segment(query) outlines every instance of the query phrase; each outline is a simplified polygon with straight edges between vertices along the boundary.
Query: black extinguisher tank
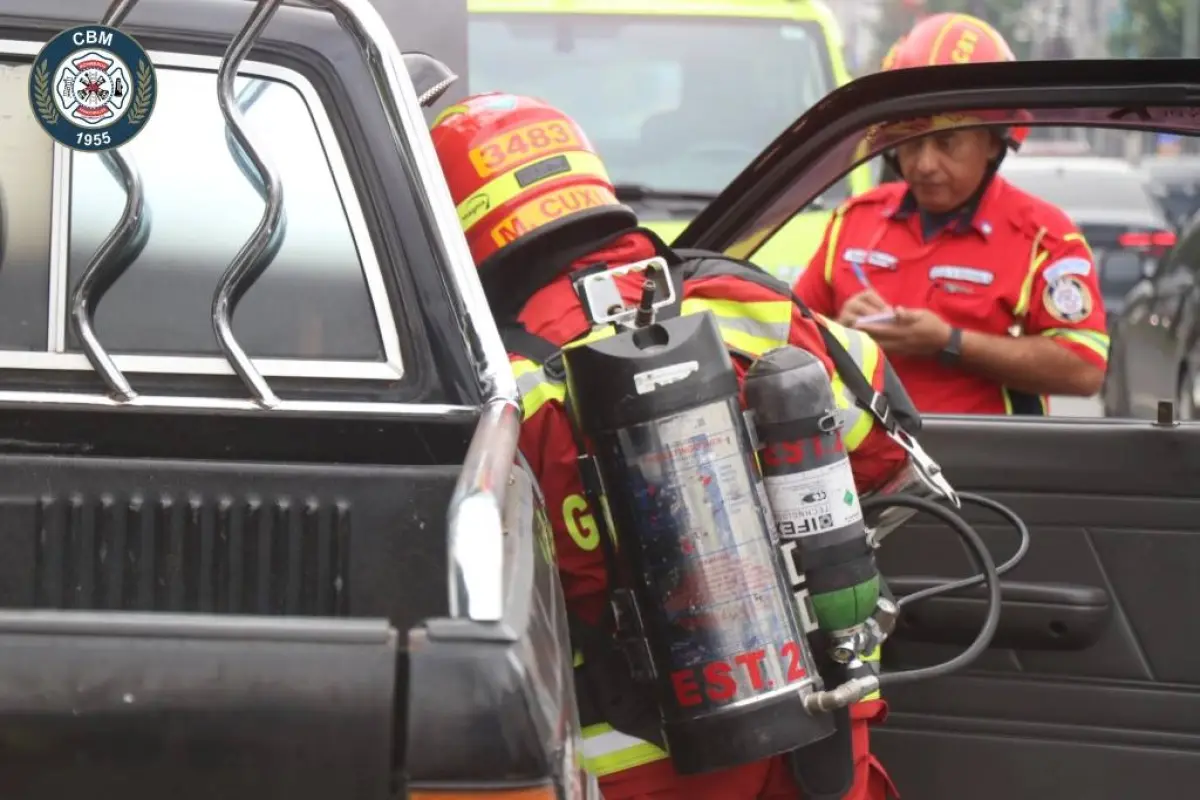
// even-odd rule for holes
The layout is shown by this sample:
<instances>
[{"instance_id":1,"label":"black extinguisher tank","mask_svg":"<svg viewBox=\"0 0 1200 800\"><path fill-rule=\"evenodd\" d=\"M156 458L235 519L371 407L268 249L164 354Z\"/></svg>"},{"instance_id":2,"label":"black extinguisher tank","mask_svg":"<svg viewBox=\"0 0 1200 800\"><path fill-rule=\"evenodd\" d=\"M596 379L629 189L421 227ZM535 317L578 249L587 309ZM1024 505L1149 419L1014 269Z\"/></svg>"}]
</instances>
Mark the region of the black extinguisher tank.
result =
<instances>
[{"instance_id":1,"label":"black extinguisher tank","mask_svg":"<svg viewBox=\"0 0 1200 800\"><path fill-rule=\"evenodd\" d=\"M831 735L835 725L828 715L810 716L802 701L820 683L777 556L776 536L740 405L738 378L711 313L680 317L564 350L569 394L578 423L595 458L617 539L618 581L633 590L651 656L667 744L677 771L688 774L730 767L800 748Z\"/></svg>"}]
</instances>

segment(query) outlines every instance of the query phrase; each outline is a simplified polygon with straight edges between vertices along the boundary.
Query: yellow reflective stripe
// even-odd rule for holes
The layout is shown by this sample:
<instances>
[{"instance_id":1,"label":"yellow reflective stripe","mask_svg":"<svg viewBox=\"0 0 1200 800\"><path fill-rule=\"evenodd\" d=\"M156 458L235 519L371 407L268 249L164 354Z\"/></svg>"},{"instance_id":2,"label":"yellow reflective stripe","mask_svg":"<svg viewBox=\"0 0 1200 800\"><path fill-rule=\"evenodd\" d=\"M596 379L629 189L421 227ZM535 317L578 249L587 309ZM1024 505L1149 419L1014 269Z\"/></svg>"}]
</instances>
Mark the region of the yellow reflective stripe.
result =
<instances>
[{"instance_id":1,"label":"yellow reflective stripe","mask_svg":"<svg viewBox=\"0 0 1200 800\"><path fill-rule=\"evenodd\" d=\"M789 300L745 302L720 299L700 298L688 298L683 301L680 312L685 315L709 310L714 314L724 342L729 348L752 357L758 357L771 350L786 345L790 337L793 303Z\"/></svg>"},{"instance_id":2,"label":"yellow reflective stripe","mask_svg":"<svg viewBox=\"0 0 1200 800\"><path fill-rule=\"evenodd\" d=\"M1094 352L1103 359L1107 361L1110 347L1110 336L1099 331L1070 329L1049 329L1042 332L1042 336L1060 339L1078 344Z\"/></svg>"},{"instance_id":3,"label":"yellow reflective stripe","mask_svg":"<svg viewBox=\"0 0 1200 800\"><path fill-rule=\"evenodd\" d=\"M523 421L532 417L547 403L553 401L564 402L566 394L565 384L549 379L539 365L527 359L520 358L510 362L522 405ZM614 335L615 330L611 327L594 330L565 346L565 349Z\"/></svg>"},{"instance_id":4,"label":"yellow reflective stripe","mask_svg":"<svg viewBox=\"0 0 1200 800\"><path fill-rule=\"evenodd\" d=\"M1063 237L1065 242L1079 241L1087 251L1089 256L1094 262L1094 254L1088 242L1082 233L1078 232L1067 234Z\"/></svg>"},{"instance_id":5,"label":"yellow reflective stripe","mask_svg":"<svg viewBox=\"0 0 1200 800\"><path fill-rule=\"evenodd\" d=\"M835 210L829 225L828 243L826 248L825 259L824 278L827 283L831 283L834 266L836 262L837 245L845 211L844 205Z\"/></svg>"},{"instance_id":6,"label":"yellow reflective stripe","mask_svg":"<svg viewBox=\"0 0 1200 800\"><path fill-rule=\"evenodd\" d=\"M558 179L567 175L594 177L605 183L610 182L602 161L595 154L583 151L568 151L555 153L508 171L490 182L461 202L456 208L463 230L468 231L489 212L512 200L528 189L529 183L523 186L517 180L517 173L539 164L546 159L565 159L569 168L544 176Z\"/></svg>"},{"instance_id":7,"label":"yellow reflective stripe","mask_svg":"<svg viewBox=\"0 0 1200 800\"><path fill-rule=\"evenodd\" d=\"M1017 303L1013 312L1015 317L1022 317L1028 312L1032 295L1033 284L1038 271L1049 256L1049 252L1042 252L1031 261L1021 288Z\"/></svg>"},{"instance_id":8,"label":"yellow reflective stripe","mask_svg":"<svg viewBox=\"0 0 1200 800\"><path fill-rule=\"evenodd\" d=\"M842 411L844 420L843 441L848 451L854 451L863 443L873 428L874 420L870 413L858 406L853 395L846 386L840 375L835 372L832 381L836 406ZM879 365L880 347L865 333L847 328L821 315L817 315L820 321L844 347L870 383Z\"/></svg>"},{"instance_id":9,"label":"yellow reflective stripe","mask_svg":"<svg viewBox=\"0 0 1200 800\"><path fill-rule=\"evenodd\" d=\"M584 661L583 655L581 651L575 650L573 656L573 667L577 668L583 665Z\"/></svg>"},{"instance_id":10,"label":"yellow reflective stripe","mask_svg":"<svg viewBox=\"0 0 1200 800\"><path fill-rule=\"evenodd\" d=\"M533 416L547 403L553 401L564 402L566 390L565 384L549 380L539 365L526 359L518 359L511 364L522 406L522 421L527 420Z\"/></svg>"},{"instance_id":11,"label":"yellow reflective stripe","mask_svg":"<svg viewBox=\"0 0 1200 800\"><path fill-rule=\"evenodd\" d=\"M1005 408L1004 413L1007 415L1013 415L1014 413L1010 391L1007 387L1002 387L1002 396ZM1048 398L1043 395L1037 395L1040 409L1043 416L1048 415Z\"/></svg>"},{"instance_id":12,"label":"yellow reflective stripe","mask_svg":"<svg viewBox=\"0 0 1200 800\"><path fill-rule=\"evenodd\" d=\"M669 757L665 751L651 743L616 731L609 724L597 724L584 727L582 731L583 742L582 747L584 768L598 777L601 777L665 759Z\"/></svg>"}]
</instances>

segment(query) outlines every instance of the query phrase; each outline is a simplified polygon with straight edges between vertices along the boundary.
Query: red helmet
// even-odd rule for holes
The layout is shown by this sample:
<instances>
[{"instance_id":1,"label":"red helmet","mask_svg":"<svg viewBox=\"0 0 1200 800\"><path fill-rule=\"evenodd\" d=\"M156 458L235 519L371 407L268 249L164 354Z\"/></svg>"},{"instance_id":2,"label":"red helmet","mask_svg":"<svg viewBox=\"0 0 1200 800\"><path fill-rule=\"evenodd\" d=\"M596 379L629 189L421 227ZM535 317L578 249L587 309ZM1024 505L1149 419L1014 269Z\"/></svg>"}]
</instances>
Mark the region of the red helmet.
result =
<instances>
[{"instance_id":1,"label":"red helmet","mask_svg":"<svg viewBox=\"0 0 1200 800\"><path fill-rule=\"evenodd\" d=\"M439 113L432 126L431 136L477 267L514 242L527 240L536 231L540 237L580 221L618 218L623 227L637 223L632 211L618 202L606 170L581 128L569 116L538 99L496 92L473 95Z\"/></svg>"},{"instance_id":2,"label":"red helmet","mask_svg":"<svg viewBox=\"0 0 1200 800\"><path fill-rule=\"evenodd\" d=\"M887 71L897 67L896 58L900 50L904 46L907 36L902 34L889 49L882 60L880 67L881 71Z\"/></svg>"},{"instance_id":3,"label":"red helmet","mask_svg":"<svg viewBox=\"0 0 1200 800\"><path fill-rule=\"evenodd\" d=\"M940 13L928 17L917 23L907 35L900 38L884 58L881 69L886 70L938 65L1016 61L1015 55L1000 33L988 23L968 14L954 13ZM1005 139L1015 151L1030 133L1028 127L1011 127L1006 131ZM1003 119L1029 119L1028 111L1003 112ZM997 115L984 112L978 115L981 120L995 119Z\"/></svg>"}]
</instances>

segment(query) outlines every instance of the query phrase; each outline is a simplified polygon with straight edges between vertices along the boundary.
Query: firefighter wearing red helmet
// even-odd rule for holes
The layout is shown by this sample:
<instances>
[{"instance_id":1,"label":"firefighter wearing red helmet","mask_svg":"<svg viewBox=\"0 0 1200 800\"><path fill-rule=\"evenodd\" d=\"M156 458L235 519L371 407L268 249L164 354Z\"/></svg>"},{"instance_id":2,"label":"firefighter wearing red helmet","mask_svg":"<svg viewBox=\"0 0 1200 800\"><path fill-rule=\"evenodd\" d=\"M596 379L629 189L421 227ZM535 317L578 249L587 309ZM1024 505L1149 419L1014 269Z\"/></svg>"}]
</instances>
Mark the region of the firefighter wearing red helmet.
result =
<instances>
[{"instance_id":1,"label":"firefighter wearing red helmet","mask_svg":"<svg viewBox=\"0 0 1200 800\"><path fill-rule=\"evenodd\" d=\"M505 341L521 395L523 418L520 447L544 490L576 649L576 687L584 733L584 763L598 777L605 800L628 798L740 800L804 797L802 759L795 752L727 770L687 776L677 775L662 745L661 720L653 695L634 680L603 624L608 588L596 508L590 507L578 468L576 443L566 412L560 348L590 335L591 326L571 278L600 265L617 267L668 253L670 249L638 223L632 211L618 202L604 166L581 129L563 113L536 99L499 93L472 96L445 110L434 122L431 135L489 302ZM885 357L866 336L815 316L794 301L787 286L747 266L705 257L703 271L683 276L682 313L713 311L741 379L753 358L789 342L816 354L831 372L845 416L845 440L860 492L874 489L906 464L906 456L872 417L856 405L835 371L819 327L824 324L839 338L876 391L884 394L895 380ZM867 721L881 720L886 710L882 699L857 703L841 731L844 765L839 791L852 800L880 800L895 795L887 775L868 750ZM635 274L615 279L625 303L636 304L644 279Z\"/></svg>"},{"instance_id":2,"label":"firefighter wearing red helmet","mask_svg":"<svg viewBox=\"0 0 1200 800\"><path fill-rule=\"evenodd\" d=\"M1109 343L1104 306L1092 253L1083 236L1062 210L1013 186L996 173L1007 148L1017 149L1028 133L1026 112L970 112L933 117L885 127L873 134L898 141L885 157L903 178L846 201L833 215L820 246L794 290L812 308L871 335L886 351L921 413L1047 414L1049 394L1093 396L1104 379ZM885 58L884 69L1015 60L1011 49L992 26L967 14L932 15L918 23ZM963 127L1000 119L1018 123L1002 129ZM916 130L929 135L911 138Z\"/></svg>"}]
</instances>

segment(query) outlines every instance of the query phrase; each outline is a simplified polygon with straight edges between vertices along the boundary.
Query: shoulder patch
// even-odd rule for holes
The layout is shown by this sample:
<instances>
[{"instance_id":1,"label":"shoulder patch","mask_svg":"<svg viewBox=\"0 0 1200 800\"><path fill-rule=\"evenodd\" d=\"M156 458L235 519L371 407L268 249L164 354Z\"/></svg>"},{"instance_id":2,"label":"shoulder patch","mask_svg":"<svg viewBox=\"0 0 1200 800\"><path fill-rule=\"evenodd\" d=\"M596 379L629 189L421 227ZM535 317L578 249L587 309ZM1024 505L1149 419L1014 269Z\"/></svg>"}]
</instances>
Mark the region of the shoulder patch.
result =
<instances>
[{"instance_id":1,"label":"shoulder patch","mask_svg":"<svg viewBox=\"0 0 1200 800\"><path fill-rule=\"evenodd\" d=\"M1053 283L1066 276L1075 275L1085 277L1092 272L1092 263L1087 259L1079 257L1068 257L1057 260L1044 268L1043 275L1047 283Z\"/></svg>"},{"instance_id":2,"label":"shoulder patch","mask_svg":"<svg viewBox=\"0 0 1200 800\"><path fill-rule=\"evenodd\" d=\"M1074 324L1086 320L1091 314L1094 308L1094 299L1090 290L1078 275L1067 274L1052 282L1048 282L1043 294L1043 303L1050 316L1063 323Z\"/></svg>"}]
</instances>

